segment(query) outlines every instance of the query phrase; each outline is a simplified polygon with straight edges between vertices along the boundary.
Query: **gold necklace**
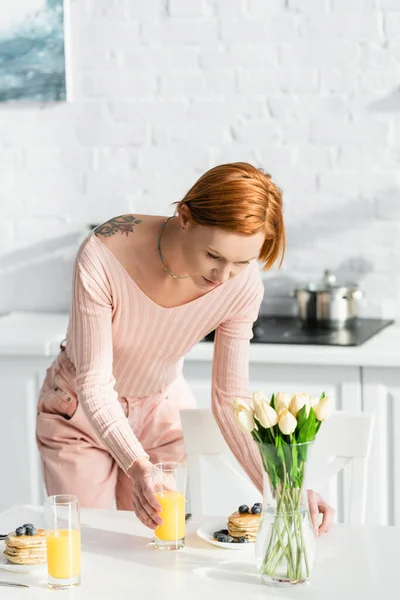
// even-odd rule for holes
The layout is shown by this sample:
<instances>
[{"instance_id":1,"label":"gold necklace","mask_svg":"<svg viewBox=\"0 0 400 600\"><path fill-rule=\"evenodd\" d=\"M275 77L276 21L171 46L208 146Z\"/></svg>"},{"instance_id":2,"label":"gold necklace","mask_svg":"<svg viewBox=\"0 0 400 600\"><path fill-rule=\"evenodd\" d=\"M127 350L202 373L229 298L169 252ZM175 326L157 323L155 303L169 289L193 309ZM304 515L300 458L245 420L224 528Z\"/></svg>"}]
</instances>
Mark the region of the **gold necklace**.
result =
<instances>
[{"instance_id":1,"label":"gold necklace","mask_svg":"<svg viewBox=\"0 0 400 600\"><path fill-rule=\"evenodd\" d=\"M178 279L185 279L190 277L190 275L186 276L177 276L170 272L165 263L162 256L160 244L161 240L161 235L166 224L172 217L167 217L169 218L165 219L161 226L159 231L157 244L158 254L161 262L165 271L172 277Z\"/></svg>"}]
</instances>

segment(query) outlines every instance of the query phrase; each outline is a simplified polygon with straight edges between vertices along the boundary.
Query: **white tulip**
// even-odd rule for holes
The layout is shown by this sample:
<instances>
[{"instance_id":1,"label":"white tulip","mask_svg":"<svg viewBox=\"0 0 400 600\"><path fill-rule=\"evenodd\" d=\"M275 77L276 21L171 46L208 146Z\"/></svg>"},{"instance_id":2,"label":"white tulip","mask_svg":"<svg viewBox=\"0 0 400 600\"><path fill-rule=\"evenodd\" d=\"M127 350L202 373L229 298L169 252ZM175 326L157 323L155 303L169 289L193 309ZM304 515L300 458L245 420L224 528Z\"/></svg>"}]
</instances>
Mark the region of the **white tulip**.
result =
<instances>
[{"instance_id":1,"label":"white tulip","mask_svg":"<svg viewBox=\"0 0 400 600\"><path fill-rule=\"evenodd\" d=\"M243 400L238 398L239 399L235 399L233 404L235 417L241 430L246 433L250 433L255 428L254 413L252 407L248 403Z\"/></svg>"},{"instance_id":2,"label":"white tulip","mask_svg":"<svg viewBox=\"0 0 400 600\"><path fill-rule=\"evenodd\" d=\"M318 421L323 421L327 420L330 416L333 410L333 403L331 397L326 396L321 398L317 404L313 407L317 417Z\"/></svg>"},{"instance_id":3,"label":"white tulip","mask_svg":"<svg viewBox=\"0 0 400 600\"><path fill-rule=\"evenodd\" d=\"M265 402L269 404L270 401L269 400L261 391L257 390L253 393L252 398L254 404L258 402Z\"/></svg>"},{"instance_id":4,"label":"white tulip","mask_svg":"<svg viewBox=\"0 0 400 600\"><path fill-rule=\"evenodd\" d=\"M255 415L261 425L266 428L270 428L274 426L278 421L278 416L275 410L269 404L265 397L262 400L260 396L255 398L253 394L254 408Z\"/></svg>"},{"instance_id":5,"label":"white tulip","mask_svg":"<svg viewBox=\"0 0 400 600\"><path fill-rule=\"evenodd\" d=\"M290 402L291 398L290 394L289 394L285 392L278 392L275 396L275 409L279 416L280 411L285 408L288 409L289 407Z\"/></svg>"},{"instance_id":6,"label":"white tulip","mask_svg":"<svg viewBox=\"0 0 400 600\"><path fill-rule=\"evenodd\" d=\"M243 410L236 412L235 415L236 419L241 430L245 433L250 433L255 427L255 423L253 415Z\"/></svg>"},{"instance_id":7,"label":"white tulip","mask_svg":"<svg viewBox=\"0 0 400 600\"><path fill-rule=\"evenodd\" d=\"M308 417L310 409L310 396L305 393L300 393L292 396L289 407L290 412L296 417L300 409L304 406L306 406L306 416Z\"/></svg>"},{"instance_id":8,"label":"white tulip","mask_svg":"<svg viewBox=\"0 0 400 600\"><path fill-rule=\"evenodd\" d=\"M310 406L314 407L319 401L319 397L310 395Z\"/></svg>"},{"instance_id":9,"label":"white tulip","mask_svg":"<svg viewBox=\"0 0 400 600\"><path fill-rule=\"evenodd\" d=\"M251 411L253 414L253 410L250 404L244 400L240 398L236 398L233 402L233 408L235 412L240 410Z\"/></svg>"},{"instance_id":10,"label":"white tulip","mask_svg":"<svg viewBox=\"0 0 400 600\"><path fill-rule=\"evenodd\" d=\"M290 413L288 409L284 408L280 411L278 418L278 424L279 428L283 434L289 435L293 433L297 426L297 421L295 417Z\"/></svg>"}]
</instances>

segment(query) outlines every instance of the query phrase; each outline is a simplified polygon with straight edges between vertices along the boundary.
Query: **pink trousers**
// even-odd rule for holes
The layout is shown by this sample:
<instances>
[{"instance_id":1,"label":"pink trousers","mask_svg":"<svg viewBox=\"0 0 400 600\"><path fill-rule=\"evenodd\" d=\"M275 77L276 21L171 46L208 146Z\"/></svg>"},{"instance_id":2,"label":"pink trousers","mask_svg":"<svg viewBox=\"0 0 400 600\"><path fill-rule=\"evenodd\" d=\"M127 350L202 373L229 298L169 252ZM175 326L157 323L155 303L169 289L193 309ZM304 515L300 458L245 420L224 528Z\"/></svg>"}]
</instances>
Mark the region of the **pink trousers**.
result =
<instances>
[{"instance_id":1,"label":"pink trousers","mask_svg":"<svg viewBox=\"0 0 400 600\"><path fill-rule=\"evenodd\" d=\"M106 448L102 445L82 410L73 387L75 369L63 350L60 355L47 371L39 396L37 416L36 438L41 457L45 484L48 494L77 494L81 506L91 508L112 508L115 504L119 510L133 510L131 501L132 481L121 469ZM195 399L183 376L179 376L165 391L139 398L120 397L119 401L136 436L150 457L151 462L172 461L183 462L186 458L179 412L180 408L195 408Z\"/></svg>"}]
</instances>

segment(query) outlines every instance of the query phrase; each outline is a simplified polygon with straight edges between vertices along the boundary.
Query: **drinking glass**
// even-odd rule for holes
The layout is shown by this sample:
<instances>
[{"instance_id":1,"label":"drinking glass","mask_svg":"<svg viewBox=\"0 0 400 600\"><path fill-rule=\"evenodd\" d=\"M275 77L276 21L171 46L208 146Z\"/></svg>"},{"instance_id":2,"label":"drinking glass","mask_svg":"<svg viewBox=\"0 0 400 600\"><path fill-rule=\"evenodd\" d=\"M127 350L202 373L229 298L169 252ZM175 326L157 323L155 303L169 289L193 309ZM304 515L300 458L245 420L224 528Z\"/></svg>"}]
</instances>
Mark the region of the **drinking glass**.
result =
<instances>
[{"instance_id":1,"label":"drinking glass","mask_svg":"<svg viewBox=\"0 0 400 600\"><path fill-rule=\"evenodd\" d=\"M80 515L78 499L73 495L55 495L48 497L45 501L45 520L48 575L48 583L51 588L61 589L79 585L81 581L81 548Z\"/></svg>"},{"instance_id":2,"label":"drinking glass","mask_svg":"<svg viewBox=\"0 0 400 600\"><path fill-rule=\"evenodd\" d=\"M153 465L153 479L155 487L157 499L162 508L160 515L162 519L163 523L155 529L155 547L162 550L175 550L185 547L185 499L186 467L184 463L168 462L163 462Z\"/></svg>"}]
</instances>

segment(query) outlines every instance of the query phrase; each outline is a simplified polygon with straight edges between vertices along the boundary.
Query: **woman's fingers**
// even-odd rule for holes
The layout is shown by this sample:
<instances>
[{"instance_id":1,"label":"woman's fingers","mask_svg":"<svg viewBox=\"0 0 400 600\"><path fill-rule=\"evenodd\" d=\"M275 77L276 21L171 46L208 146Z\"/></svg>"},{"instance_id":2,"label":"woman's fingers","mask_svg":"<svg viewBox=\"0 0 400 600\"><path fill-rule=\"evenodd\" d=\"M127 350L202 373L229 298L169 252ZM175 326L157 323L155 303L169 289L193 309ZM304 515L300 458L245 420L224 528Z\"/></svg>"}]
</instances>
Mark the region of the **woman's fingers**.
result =
<instances>
[{"instance_id":1,"label":"woman's fingers","mask_svg":"<svg viewBox=\"0 0 400 600\"><path fill-rule=\"evenodd\" d=\"M142 493L145 499L154 512L157 513L161 512L162 508L158 501L156 496L155 491L154 485L150 477L144 477L143 480L142 489Z\"/></svg>"},{"instance_id":2,"label":"woman's fingers","mask_svg":"<svg viewBox=\"0 0 400 600\"><path fill-rule=\"evenodd\" d=\"M155 488L152 475L153 466L147 459L137 459L129 469L128 474L131 478L133 482L133 486L132 501L134 510L142 522L147 526L153 529L162 524L162 520L159 514L162 509L157 499L155 492Z\"/></svg>"},{"instance_id":3,"label":"woman's fingers","mask_svg":"<svg viewBox=\"0 0 400 600\"><path fill-rule=\"evenodd\" d=\"M321 534L326 533L330 530L333 524L335 512L334 508L327 503L319 494L312 490L308 490L308 499L311 519L316 537ZM320 525L320 515L322 515L322 522Z\"/></svg>"},{"instance_id":4,"label":"woman's fingers","mask_svg":"<svg viewBox=\"0 0 400 600\"><path fill-rule=\"evenodd\" d=\"M136 515L143 524L147 527L153 530L158 526L143 507L139 505L137 505L135 509L135 511Z\"/></svg>"},{"instance_id":5,"label":"woman's fingers","mask_svg":"<svg viewBox=\"0 0 400 600\"><path fill-rule=\"evenodd\" d=\"M313 526L315 535L317 536L319 531L319 520L320 522L318 504L316 495L313 490L307 490L309 507L311 519Z\"/></svg>"},{"instance_id":6,"label":"woman's fingers","mask_svg":"<svg viewBox=\"0 0 400 600\"><path fill-rule=\"evenodd\" d=\"M323 519L321 524L319 528L319 534L327 533L332 527L334 520L335 510L327 503L321 498L321 502L319 504L319 511L323 514Z\"/></svg>"},{"instance_id":7,"label":"woman's fingers","mask_svg":"<svg viewBox=\"0 0 400 600\"><path fill-rule=\"evenodd\" d=\"M133 507L137 515L140 516L140 520L147 526L153 529L157 527L162 524L162 520L158 513L154 511L148 503L143 494L138 492L137 489L132 499Z\"/></svg>"},{"instance_id":8,"label":"woman's fingers","mask_svg":"<svg viewBox=\"0 0 400 600\"><path fill-rule=\"evenodd\" d=\"M145 511L151 520L154 524L154 528L162 524L162 520L159 513L161 512L161 507L158 503L152 489L148 490L144 483L139 491L137 489L136 505L141 509ZM153 497L155 502L155 507L159 506L159 511L149 503L148 497Z\"/></svg>"}]
</instances>

